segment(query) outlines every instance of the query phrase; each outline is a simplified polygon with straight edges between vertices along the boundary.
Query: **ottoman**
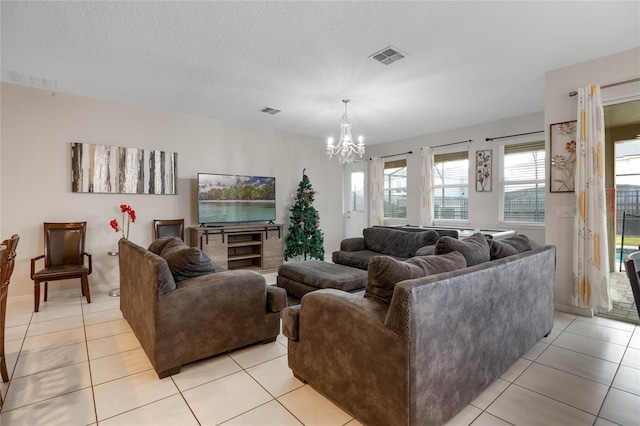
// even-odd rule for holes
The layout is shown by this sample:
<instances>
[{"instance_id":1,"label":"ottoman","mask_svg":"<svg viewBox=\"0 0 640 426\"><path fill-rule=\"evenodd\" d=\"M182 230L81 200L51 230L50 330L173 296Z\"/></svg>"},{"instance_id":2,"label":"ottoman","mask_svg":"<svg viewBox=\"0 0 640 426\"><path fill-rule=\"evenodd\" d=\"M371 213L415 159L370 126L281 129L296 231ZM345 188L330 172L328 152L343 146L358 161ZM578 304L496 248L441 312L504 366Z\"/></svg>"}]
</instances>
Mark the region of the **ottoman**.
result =
<instances>
[{"instance_id":1,"label":"ottoman","mask_svg":"<svg viewBox=\"0 0 640 426\"><path fill-rule=\"evenodd\" d=\"M348 292L353 292L363 290L366 286L368 275L367 271L338 264L315 260L308 260L306 261L287 263L280 266L278 270L277 282L277 286L283 288L287 291L287 295L300 300L305 294L316 290L329 288L336 289Z\"/></svg>"}]
</instances>

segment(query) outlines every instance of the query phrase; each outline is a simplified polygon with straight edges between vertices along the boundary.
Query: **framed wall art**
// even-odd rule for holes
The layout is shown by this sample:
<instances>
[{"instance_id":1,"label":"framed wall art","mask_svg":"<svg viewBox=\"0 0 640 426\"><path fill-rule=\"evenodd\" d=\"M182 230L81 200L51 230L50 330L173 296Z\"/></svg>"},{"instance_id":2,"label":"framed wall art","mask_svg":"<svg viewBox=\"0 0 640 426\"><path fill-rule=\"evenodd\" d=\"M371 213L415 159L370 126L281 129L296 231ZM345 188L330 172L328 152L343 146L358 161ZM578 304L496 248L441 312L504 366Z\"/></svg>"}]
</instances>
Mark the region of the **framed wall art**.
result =
<instances>
[{"instance_id":1,"label":"framed wall art","mask_svg":"<svg viewBox=\"0 0 640 426\"><path fill-rule=\"evenodd\" d=\"M476 151L476 192L492 192L492 149L487 150L480 150Z\"/></svg>"},{"instance_id":2,"label":"framed wall art","mask_svg":"<svg viewBox=\"0 0 640 426\"><path fill-rule=\"evenodd\" d=\"M177 194L177 153L145 149L119 147L106 145L79 143L71 143L71 166L72 192L104 193L165 194Z\"/></svg>"},{"instance_id":3,"label":"framed wall art","mask_svg":"<svg viewBox=\"0 0 640 426\"><path fill-rule=\"evenodd\" d=\"M574 182L576 151L576 128L577 120L550 124L550 192L574 192Z\"/></svg>"}]
</instances>

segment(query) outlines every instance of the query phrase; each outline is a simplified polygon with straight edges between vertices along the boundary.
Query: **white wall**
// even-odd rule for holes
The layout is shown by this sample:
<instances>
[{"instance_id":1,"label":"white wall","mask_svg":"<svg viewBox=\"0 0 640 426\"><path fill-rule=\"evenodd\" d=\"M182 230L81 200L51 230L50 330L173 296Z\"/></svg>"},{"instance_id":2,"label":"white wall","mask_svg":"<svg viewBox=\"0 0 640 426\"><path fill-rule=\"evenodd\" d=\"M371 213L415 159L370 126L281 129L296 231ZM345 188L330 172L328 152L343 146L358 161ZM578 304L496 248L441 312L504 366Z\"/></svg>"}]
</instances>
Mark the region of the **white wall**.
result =
<instances>
[{"instance_id":1,"label":"white wall","mask_svg":"<svg viewBox=\"0 0 640 426\"><path fill-rule=\"evenodd\" d=\"M246 127L213 119L148 109L9 84L2 84L1 173L1 200L0 220L3 239L16 232L21 237L9 296L32 295L33 284L29 277L30 259L43 252L42 223L46 221L88 221L87 251L92 254L94 271L90 278L91 286L118 283L117 258L109 257L106 252L115 248L119 236L109 226L109 219L120 218L119 204L130 204L136 211L138 220L131 227L129 239L145 247L151 242L151 220L158 218L184 218L188 227L197 224L196 177L198 172L275 176L277 188L277 222L288 224L289 210L304 167L317 193L316 203L325 237L325 250L329 252L337 248L342 237L342 169L336 160L330 160L324 155L325 141L311 137L263 129ZM178 152L178 195L98 194L71 193L70 142L103 144ZM49 284L51 291L81 288L79 282L68 281Z\"/></svg>"},{"instance_id":2,"label":"white wall","mask_svg":"<svg viewBox=\"0 0 640 426\"><path fill-rule=\"evenodd\" d=\"M545 112L544 116L547 145L549 138L549 126L554 123L575 120L577 116L577 97L569 97L568 93L582 87L593 84L605 85L640 77L640 48L627 51L546 73L545 78ZM546 229L545 238L548 244L556 245L558 250L557 259L556 287L555 300L558 308L570 310L573 282L572 278L573 238L573 218L555 218L556 207L573 206L575 200L574 193L546 193ZM606 103L632 99L640 94L640 83L633 83L602 90L603 102Z\"/></svg>"},{"instance_id":3,"label":"white wall","mask_svg":"<svg viewBox=\"0 0 640 426\"><path fill-rule=\"evenodd\" d=\"M501 145L521 142L543 140L544 133L485 142L486 137L497 137L544 130L544 116L541 112L532 114L447 131L373 146L367 151L367 157L391 155L409 151L413 152L407 159L408 178L407 215L407 222L412 225L419 225L420 179L422 163L421 147L430 147L472 139L473 141L469 146L470 167L469 176L469 219L467 228L515 229L519 233L526 234L536 246L545 244L543 225L518 225L499 223L498 160L498 147ZM492 192L475 192L475 171L474 160L476 150L493 149L493 157ZM466 146L462 144L457 146L464 148Z\"/></svg>"}]
</instances>

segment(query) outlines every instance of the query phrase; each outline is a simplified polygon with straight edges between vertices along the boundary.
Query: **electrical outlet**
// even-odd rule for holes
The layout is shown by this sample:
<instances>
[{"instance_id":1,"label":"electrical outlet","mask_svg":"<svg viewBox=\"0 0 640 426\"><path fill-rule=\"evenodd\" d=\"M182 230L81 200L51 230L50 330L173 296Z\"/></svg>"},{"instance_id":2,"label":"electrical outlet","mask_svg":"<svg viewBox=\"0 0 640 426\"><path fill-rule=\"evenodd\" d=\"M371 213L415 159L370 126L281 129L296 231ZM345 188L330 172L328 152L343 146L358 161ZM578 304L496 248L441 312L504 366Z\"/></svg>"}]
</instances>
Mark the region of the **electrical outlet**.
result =
<instances>
[{"instance_id":1,"label":"electrical outlet","mask_svg":"<svg viewBox=\"0 0 640 426\"><path fill-rule=\"evenodd\" d=\"M556 207L556 217L559 218L573 218L574 216L574 210L573 206L558 206L560 207Z\"/></svg>"}]
</instances>

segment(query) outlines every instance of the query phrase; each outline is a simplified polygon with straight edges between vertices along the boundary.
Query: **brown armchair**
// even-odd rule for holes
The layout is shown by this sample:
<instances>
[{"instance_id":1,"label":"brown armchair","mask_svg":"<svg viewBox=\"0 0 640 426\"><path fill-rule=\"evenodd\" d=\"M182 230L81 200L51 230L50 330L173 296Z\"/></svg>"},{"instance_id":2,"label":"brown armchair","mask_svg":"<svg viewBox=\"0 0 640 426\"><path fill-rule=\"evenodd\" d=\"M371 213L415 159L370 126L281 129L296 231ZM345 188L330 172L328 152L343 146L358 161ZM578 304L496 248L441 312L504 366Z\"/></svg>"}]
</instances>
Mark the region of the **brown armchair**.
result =
<instances>
[{"instance_id":1,"label":"brown armchair","mask_svg":"<svg viewBox=\"0 0 640 426\"><path fill-rule=\"evenodd\" d=\"M86 222L74 222L70 223L44 223L44 254L31 259L31 278L34 282L35 313L39 311L40 297L40 283L44 282L45 286L44 301L47 302L48 290L48 282L53 281L80 278L81 282L82 295L86 297L87 302L91 304L88 276L92 271L92 262L91 255L85 252L86 230ZM44 269L35 270L36 261L44 258ZM83 262L86 256L88 265Z\"/></svg>"},{"instance_id":2,"label":"brown armchair","mask_svg":"<svg viewBox=\"0 0 640 426\"><path fill-rule=\"evenodd\" d=\"M167 237L180 237L184 242L184 219L167 219L163 220L153 219L154 235L154 239L162 238Z\"/></svg>"},{"instance_id":3,"label":"brown armchair","mask_svg":"<svg viewBox=\"0 0 640 426\"><path fill-rule=\"evenodd\" d=\"M286 305L286 290L267 284L264 277L255 271L245 270L228 270L208 263L208 272L203 269L208 258L197 249L177 244L166 251L162 246L155 244L148 250L128 240L120 239L119 244L120 288L120 309L133 330L159 378L179 373L182 365L198 360L256 343L267 343L275 340L280 331L280 313ZM209 266L215 266L215 273L210 272Z\"/></svg>"}]
</instances>

